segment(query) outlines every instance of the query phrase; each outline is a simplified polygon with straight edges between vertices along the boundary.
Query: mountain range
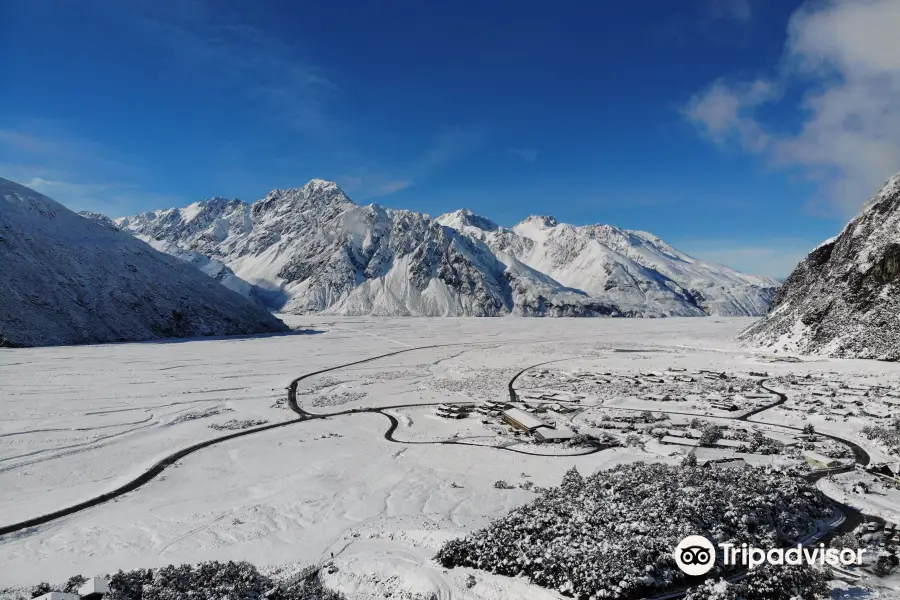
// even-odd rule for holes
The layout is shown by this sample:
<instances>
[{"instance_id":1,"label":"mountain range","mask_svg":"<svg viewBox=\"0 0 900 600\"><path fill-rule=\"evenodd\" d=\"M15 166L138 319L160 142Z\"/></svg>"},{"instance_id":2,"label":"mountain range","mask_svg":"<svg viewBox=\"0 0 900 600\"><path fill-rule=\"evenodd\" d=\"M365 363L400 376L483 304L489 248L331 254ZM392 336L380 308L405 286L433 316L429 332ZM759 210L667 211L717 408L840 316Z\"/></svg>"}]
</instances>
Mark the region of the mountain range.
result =
<instances>
[{"instance_id":1,"label":"mountain range","mask_svg":"<svg viewBox=\"0 0 900 600\"><path fill-rule=\"evenodd\" d=\"M0 301L0 346L33 346L144 340L168 337L187 337L287 331L287 327L264 308L205 276L186 263L158 251L122 231L102 216L86 217L74 213L58 203L26 187L0 177Z\"/></svg>"},{"instance_id":2,"label":"mountain range","mask_svg":"<svg viewBox=\"0 0 900 600\"><path fill-rule=\"evenodd\" d=\"M256 203L216 197L180 208L153 211L114 220L117 226L160 250L193 264L230 289L272 309L299 314L318 312L327 314L405 316L620 316L643 317L720 315L749 316L764 314L781 282L776 279L745 274L721 265L701 261L681 252L650 233L625 230L607 225L572 226L548 216L532 216L510 229L465 209L434 218L422 213L354 203L335 183L314 179L301 188L274 190Z\"/></svg>"},{"instance_id":3,"label":"mountain range","mask_svg":"<svg viewBox=\"0 0 900 600\"><path fill-rule=\"evenodd\" d=\"M839 235L819 245L793 271L777 294L769 314L741 334L740 338L748 344L780 351L827 355L837 357L900 360L900 174L896 174L867 204L862 213L852 220Z\"/></svg>"}]
</instances>

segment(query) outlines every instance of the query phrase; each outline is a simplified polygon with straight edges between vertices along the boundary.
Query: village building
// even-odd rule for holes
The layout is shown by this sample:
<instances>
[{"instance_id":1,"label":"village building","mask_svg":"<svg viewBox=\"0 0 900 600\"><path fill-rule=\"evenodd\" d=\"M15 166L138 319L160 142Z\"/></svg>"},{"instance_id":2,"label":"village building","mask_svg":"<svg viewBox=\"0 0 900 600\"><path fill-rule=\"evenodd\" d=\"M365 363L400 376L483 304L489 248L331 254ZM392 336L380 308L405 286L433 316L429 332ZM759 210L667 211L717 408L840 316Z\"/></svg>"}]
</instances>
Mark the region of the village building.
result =
<instances>
[{"instance_id":1,"label":"village building","mask_svg":"<svg viewBox=\"0 0 900 600\"><path fill-rule=\"evenodd\" d=\"M109 593L109 588L107 579L100 577L93 577L90 578L78 588L78 593L81 597L82 600L99 600L104 595Z\"/></svg>"},{"instance_id":2,"label":"village building","mask_svg":"<svg viewBox=\"0 0 900 600\"><path fill-rule=\"evenodd\" d=\"M820 468L831 468L840 466L843 464L840 460L829 457L817 452L809 450L805 450L803 454L804 459L811 464Z\"/></svg>"},{"instance_id":3,"label":"village building","mask_svg":"<svg viewBox=\"0 0 900 600\"><path fill-rule=\"evenodd\" d=\"M706 461L701 465L705 468L712 468L716 469L729 468L745 468L749 466L745 459L738 457L727 457L729 458L711 459Z\"/></svg>"},{"instance_id":4,"label":"village building","mask_svg":"<svg viewBox=\"0 0 900 600\"><path fill-rule=\"evenodd\" d=\"M699 445L699 441L695 439L685 437L665 436L659 441L664 444L669 444L685 446L698 447Z\"/></svg>"},{"instance_id":5,"label":"village building","mask_svg":"<svg viewBox=\"0 0 900 600\"><path fill-rule=\"evenodd\" d=\"M501 414L503 421L515 428L529 433L541 427L548 427L548 425L536 417L529 413L517 408L511 408L503 411Z\"/></svg>"},{"instance_id":6,"label":"village building","mask_svg":"<svg viewBox=\"0 0 900 600\"><path fill-rule=\"evenodd\" d=\"M543 427L534 431L534 436L535 440L543 442L561 442L571 440L575 435L575 433L565 428L559 428Z\"/></svg>"}]
</instances>

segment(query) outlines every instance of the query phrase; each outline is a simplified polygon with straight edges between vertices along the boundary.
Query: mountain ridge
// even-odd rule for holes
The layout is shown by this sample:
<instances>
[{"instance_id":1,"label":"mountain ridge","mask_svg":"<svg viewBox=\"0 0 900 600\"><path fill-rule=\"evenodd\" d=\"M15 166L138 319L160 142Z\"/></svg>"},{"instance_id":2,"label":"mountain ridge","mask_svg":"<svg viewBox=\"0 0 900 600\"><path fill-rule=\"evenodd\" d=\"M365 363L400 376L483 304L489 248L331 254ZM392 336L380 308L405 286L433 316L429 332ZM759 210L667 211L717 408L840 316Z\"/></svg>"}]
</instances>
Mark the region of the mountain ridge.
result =
<instances>
[{"instance_id":1,"label":"mountain ridge","mask_svg":"<svg viewBox=\"0 0 900 600\"><path fill-rule=\"evenodd\" d=\"M900 172L889 179L878 193L867 202L860 214L850 221L838 235L818 245L793 271L775 297L770 313L742 333L738 339L749 345L781 351L849 358L871 358L885 360L900 360L900 276Z\"/></svg>"},{"instance_id":2,"label":"mountain ridge","mask_svg":"<svg viewBox=\"0 0 900 600\"><path fill-rule=\"evenodd\" d=\"M154 249L124 232L99 214L78 215L48 197L14 182L0 178L0 262L5 276L0 279L0 346L37 346L148 340L161 338L284 332L288 328L263 308L226 289L186 263Z\"/></svg>"},{"instance_id":3,"label":"mountain ridge","mask_svg":"<svg viewBox=\"0 0 900 600\"><path fill-rule=\"evenodd\" d=\"M363 315L494 316L513 314L532 316L643 316L762 315L779 283L776 279L748 275L687 256L647 232L631 232L607 225L577 226L561 223L551 216L531 216L509 229L466 208L435 217L409 210L386 208L376 204L356 205L336 183L315 178L301 188L277 189L255 203L214 198L184 207L147 212L114 220L117 226L171 253L193 252L220 263L256 290L256 296L284 312Z\"/></svg>"}]
</instances>

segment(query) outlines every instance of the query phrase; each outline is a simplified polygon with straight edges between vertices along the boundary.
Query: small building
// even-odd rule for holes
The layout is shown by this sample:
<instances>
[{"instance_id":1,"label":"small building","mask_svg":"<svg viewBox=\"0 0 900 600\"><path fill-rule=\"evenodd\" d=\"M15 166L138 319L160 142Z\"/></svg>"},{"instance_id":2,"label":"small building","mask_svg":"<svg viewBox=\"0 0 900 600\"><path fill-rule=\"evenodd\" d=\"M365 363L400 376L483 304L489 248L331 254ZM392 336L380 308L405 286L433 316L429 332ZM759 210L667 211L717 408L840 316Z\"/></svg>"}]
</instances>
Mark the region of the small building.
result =
<instances>
[{"instance_id":1,"label":"small building","mask_svg":"<svg viewBox=\"0 0 900 600\"><path fill-rule=\"evenodd\" d=\"M662 443L667 444L696 447L699 446L699 441L695 439L685 437L665 436L659 441Z\"/></svg>"},{"instance_id":2,"label":"small building","mask_svg":"<svg viewBox=\"0 0 900 600\"><path fill-rule=\"evenodd\" d=\"M881 475L893 478L900 478L900 463L894 462L882 463L871 465L866 469L871 473Z\"/></svg>"},{"instance_id":3,"label":"small building","mask_svg":"<svg viewBox=\"0 0 900 600\"><path fill-rule=\"evenodd\" d=\"M561 442L570 440L574 437L575 433L565 428L559 428L543 427L534 431L534 439L543 442Z\"/></svg>"},{"instance_id":4,"label":"small building","mask_svg":"<svg viewBox=\"0 0 900 600\"><path fill-rule=\"evenodd\" d=\"M48 593L37 597L35 600L80 600L80 595L73 593L69 593L54 591Z\"/></svg>"},{"instance_id":5,"label":"small building","mask_svg":"<svg viewBox=\"0 0 900 600\"><path fill-rule=\"evenodd\" d=\"M83 585L78 588L78 594L81 596L82 600L98 600L104 595L109 593L108 579L100 577L92 577L86 581Z\"/></svg>"},{"instance_id":6,"label":"small building","mask_svg":"<svg viewBox=\"0 0 900 600\"><path fill-rule=\"evenodd\" d=\"M737 450L745 447L749 444L746 441L739 440L721 438L712 444L715 447L733 449Z\"/></svg>"},{"instance_id":7,"label":"small building","mask_svg":"<svg viewBox=\"0 0 900 600\"><path fill-rule=\"evenodd\" d=\"M824 455L814 451L807 450L802 453L805 460L815 466L822 468L831 468L843 465L841 461Z\"/></svg>"},{"instance_id":8,"label":"small building","mask_svg":"<svg viewBox=\"0 0 900 600\"><path fill-rule=\"evenodd\" d=\"M735 458L732 458L711 459L706 461L701 465L705 468L713 468L717 469L728 468L746 468L748 464L745 459L739 457Z\"/></svg>"},{"instance_id":9,"label":"small building","mask_svg":"<svg viewBox=\"0 0 900 600\"><path fill-rule=\"evenodd\" d=\"M530 432L542 427L548 427L548 425L539 419L528 413L518 408L510 408L501 413L503 421L515 428L523 431Z\"/></svg>"},{"instance_id":10,"label":"small building","mask_svg":"<svg viewBox=\"0 0 900 600\"><path fill-rule=\"evenodd\" d=\"M715 401L711 401L711 407L718 410L731 411L736 411L739 409L737 405L731 402L719 400Z\"/></svg>"}]
</instances>

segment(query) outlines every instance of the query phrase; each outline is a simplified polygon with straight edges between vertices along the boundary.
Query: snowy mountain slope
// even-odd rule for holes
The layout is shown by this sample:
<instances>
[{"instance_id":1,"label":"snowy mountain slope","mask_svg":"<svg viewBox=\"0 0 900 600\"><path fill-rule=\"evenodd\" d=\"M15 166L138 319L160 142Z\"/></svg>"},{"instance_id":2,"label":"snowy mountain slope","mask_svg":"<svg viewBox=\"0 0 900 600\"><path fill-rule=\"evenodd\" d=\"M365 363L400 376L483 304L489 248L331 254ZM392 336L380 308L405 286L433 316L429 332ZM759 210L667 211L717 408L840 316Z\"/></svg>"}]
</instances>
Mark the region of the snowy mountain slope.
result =
<instances>
[{"instance_id":1,"label":"snowy mountain slope","mask_svg":"<svg viewBox=\"0 0 900 600\"><path fill-rule=\"evenodd\" d=\"M286 331L286 326L264 309L230 291L183 262L156 251L144 243L98 218L81 216L29 188L0 178L0 261L3 276L0 280L0 346L27 346L93 343L207 335L222 335Z\"/></svg>"},{"instance_id":2,"label":"snowy mountain slope","mask_svg":"<svg viewBox=\"0 0 900 600\"><path fill-rule=\"evenodd\" d=\"M739 339L749 344L774 349L832 356L900 360L900 173L888 180L881 191L868 202L862 213L850 222L838 236L819 245L797 266L778 293L770 312L740 335Z\"/></svg>"},{"instance_id":3,"label":"snowy mountain slope","mask_svg":"<svg viewBox=\"0 0 900 600\"><path fill-rule=\"evenodd\" d=\"M767 286L775 281L744 275L723 267L702 263L671 249L673 266L662 267L665 246L622 231L636 245L652 247L655 251L627 249L622 241L619 250L607 246L596 231L606 226L579 227L527 221L510 230L465 209L433 219L421 213L354 204L336 184L314 179L302 188L275 191L254 204L215 198L183 208L150 212L116 220L117 225L177 257L183 251L198 253L230 268L235 277L253 286L251 294L286 312L358 315L495 316L507 314L562 316L600 315L649 316L724 314L759 314L765 309ZM690 280L698 288L706 277L710 283L712 300L679 283Z\"/></svg>"},{"instance_id":4,"label":"snowy mountain slope","mask_svg":"<svg viewBox=\"0 0 900 600\"><path fill-rule=\"evenodd\" d=\"M645 232L623 230L609 225L591 225L579 227L559 223L551 217L530 217L512 229L516 233L535 242L521 257L526 263L553 276L562 282L590 293L615 293L622 303L630 298L634 302L653 305L662 302L677 302L669 309L675 314L696 315L696 308L705 314L729 316L748 316L764 314L779 284L775 279L744 274L724 266L700 261L675 249L656 236Z\"/></svg>"}]
</instances>

